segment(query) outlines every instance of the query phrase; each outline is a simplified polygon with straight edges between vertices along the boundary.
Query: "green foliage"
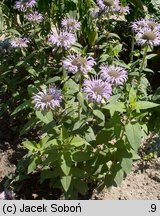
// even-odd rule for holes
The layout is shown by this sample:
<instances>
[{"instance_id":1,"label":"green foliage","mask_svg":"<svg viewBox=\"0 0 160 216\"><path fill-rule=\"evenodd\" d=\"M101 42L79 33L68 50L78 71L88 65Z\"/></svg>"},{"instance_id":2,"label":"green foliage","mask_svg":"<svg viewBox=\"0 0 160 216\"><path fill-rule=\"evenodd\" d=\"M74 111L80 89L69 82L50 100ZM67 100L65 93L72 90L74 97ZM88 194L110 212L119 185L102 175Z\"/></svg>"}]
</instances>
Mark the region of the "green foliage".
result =
<instances>
[{"instance_id":1,"label":"green foliage","mask_svg":"<svg viewBox=\"0 0 160 216\"><path fill-rule=\"evenodd\" d=\"M131 170L133 161L138 159L138 150L141 145L142 138L151 130L159 131L160 101L160 90L155 92L150 85L151 73L155 73L150 66L152 60L157 56L152 49L147 47L146 54L144 49L131 44L134 40L130 27L130 21L144 16L150 10L149 6L152 5L152 11L157 11L159 7L157 1L125 0L120 2L124 6L129 5L131 15L106 13L102 10L93 16L92 11L96 5L94 0L82 1L78 0L66 1L39 0L36 8L45 17L42 22L35 25L26 20L24 13L14 9L14 5L5 0L0 3L0 42L5 38L10 39L20 36L28 36L30 43L29 47L3 50L0 43L0 116L8 114L10 119L19 122L11 130L16 131L23 140L22 144L28 151L25 157L26 162L23 170L17 167L17 175L13 181L18 181L18 177L40 172L40 184L49 179L51 187L60 188L64 193L66 199L77 199L79 194L85 195L89 188L87 183L91 182L97 185L99 190L114 185L120 185L124 178ZM128 71L127 81L120 85L112 85L112 96L98 104L88 100L83 90L83 81L92 76L99 76L99 67L102 64L121 66ZM75 32L77 42L68 49L51 45L48 41L48 34L53 30L62 31L61 20L66 17L71 17L80 21L81 27L79 31ZM62 97L60 107L34 109L33 96L39 91L46 90L48 86L57 86L61 89ZM85 57L93 57L96 62L95 68L86 73L79 72L70 74L61 62L69 55L78 53ZM28 140L24 138L30 136L30 132L35 135Z\"/></svg>"}]
</instances>

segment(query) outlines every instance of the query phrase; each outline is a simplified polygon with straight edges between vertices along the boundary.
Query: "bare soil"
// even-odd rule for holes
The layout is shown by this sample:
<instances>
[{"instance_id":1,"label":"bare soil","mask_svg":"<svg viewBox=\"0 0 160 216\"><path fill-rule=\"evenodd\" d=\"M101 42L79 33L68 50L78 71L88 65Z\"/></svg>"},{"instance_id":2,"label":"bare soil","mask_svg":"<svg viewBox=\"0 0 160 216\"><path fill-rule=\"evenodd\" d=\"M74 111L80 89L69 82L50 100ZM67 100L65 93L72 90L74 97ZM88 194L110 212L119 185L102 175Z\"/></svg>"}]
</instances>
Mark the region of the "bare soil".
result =
<instances>
[{"instance_id":1,"label":"bare soil","mask_svg":"<svg viewBox=\"0 0 160 216\"><path fill-rule=\"evenodd\" d=\"M138 161L133 164L133 167L131 172L125 179L120 187L114 187L109 191L105 189L104 191L99 194L97 192L95 188L91 196L86 199L110 200L160 200L160 157L157 158L152 160L144 163L144 161ZM0 151L0 190L3 191L3 186L4 178L10 173L15 173L17 159L13 157L18 157L16 152L17 151L10 148L6 150ZM60 199L62 198L57 196L53 198L53 194L51 192L49 197L43 197L43 195L46 194L46 188L44 194L43 194L41 190L41 194L40 196L39 191L35 191L35 188L29 192L27 196L29 197L23 197L23 196L20 198L31 199ZM27 184L25 188L29 188L27 186Z\"/></svg>"},{"instance_id":2,"label":"bare soil","mask_svg":"<svg viewBox=\"0 0 160 216\"><path fill-rule=\"evenodd\" d=\"M132 169L131 173L127 176L120 187L113 187L110 191L105 189L99 195L95 188L87 195L81 199L116 200L160 200L160 141L159 137L155 139L151 138L152 142L148 142L144 144L144 148L142 148L142 153L149 151L150 152L157 151L157 158L145 161L141 159L141 160L135 162ZM11 126L9 120L8 122L6 117L3 124L0 124L0 192L4 190L4 185L9 174L15 172L17 163L23 156L26 152L19 143L22 141L18 139L18 134L16 138L14 130L13 132L9 129ZM62 194L58 191L50 191L50 189L47 185L41 186L36 183L37 176L33 175L30 181L24 183L21 190L19 194L14 197L17 199L63 199ZM27 189L30 188L30 190Z\"/></svg>"},{"instance_id":3,"label":"bare soil","mask_svg":"<svg viewBox=\"0 0 160 216\"><path fill-rule=\"evenodd\" d=\"M160 158L158 158L144 164L143 165L140 161L133 164L133 168L132 171L126 178L122 183L123 184L119 187L112 187L111 191L105 190L99 194L95 190L91 199L115 200L160 200Z\"/></svg>"}]
</instances>

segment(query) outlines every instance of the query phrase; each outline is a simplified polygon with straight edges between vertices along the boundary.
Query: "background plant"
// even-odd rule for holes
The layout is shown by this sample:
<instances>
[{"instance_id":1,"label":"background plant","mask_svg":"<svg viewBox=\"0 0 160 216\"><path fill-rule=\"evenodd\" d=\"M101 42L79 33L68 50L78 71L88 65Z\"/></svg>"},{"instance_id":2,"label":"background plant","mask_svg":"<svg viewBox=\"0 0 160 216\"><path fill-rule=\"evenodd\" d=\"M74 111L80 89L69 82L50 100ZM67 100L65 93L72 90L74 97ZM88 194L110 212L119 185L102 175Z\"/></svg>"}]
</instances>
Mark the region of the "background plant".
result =
<instances>
[{"instance_id":1,"label":"background plant","mask_svg":"<svg viewBox=\"0 0 160 216\"><path fill-rule=\"evenodd\" d=\"M157 116L159 112L159 91L152 88L150 81L154 72L150 66L157 55L154 51L154 46L159 44L160 30L158 20L154 20L154 13L157 9L153 1L112 1L103 1L103 6L97 1L53 1L30 1L31 5L21 2L21 8L14 0L12 5L7 0L0 3L1 20L0 24L1 41L0 45L1 51L1 74L0 78L1 108L1 116L9 115L12 122L19 122L11 129L22 138L32 130L37 129L33 139L26 140L22 143L29 151L17 168L17 176L12 182L20 181L22 185L24 177L35 172L40 173L39 180L42 184L48 178L50 182L50 187L59 188L63 191L66 199L75 199L80 194L86 194L89 183L95 184L100 191L105 187L121 184L123 179L131 170L133 160L138 158L137 152L141 144L142 137L147 137L149 131L159 131ZM139 27L136 21L141 20L144 26L137 30L133 26L133 22ZM149 28L148 20L152 20L155 25L153 30ZM146 39L146 32L151 32L154 37Z\"/></svg>"}]
</instances>

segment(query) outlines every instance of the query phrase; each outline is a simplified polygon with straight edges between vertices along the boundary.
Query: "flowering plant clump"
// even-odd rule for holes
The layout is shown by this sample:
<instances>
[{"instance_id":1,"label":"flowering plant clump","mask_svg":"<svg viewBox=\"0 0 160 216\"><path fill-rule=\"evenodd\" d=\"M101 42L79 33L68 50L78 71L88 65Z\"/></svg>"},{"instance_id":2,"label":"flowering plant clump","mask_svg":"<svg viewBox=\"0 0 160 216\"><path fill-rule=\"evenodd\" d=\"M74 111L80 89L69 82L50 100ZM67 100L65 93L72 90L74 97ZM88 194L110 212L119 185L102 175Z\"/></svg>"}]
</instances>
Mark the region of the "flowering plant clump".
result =
<instances>
[{"instance_id":1,"label":"flowering plant clump","mask_svg":"<svg viewBox=\"0 0 160 216\"><path fill-rule=\"evenodd\" d=\"M154 76L159 69L155 63L160 43L160 20L152 14L146 14L147 6L142 3L137 5L137 1L104 0L86 1L55 1L49 0L45 1L25 0L18 0L13 5L4 0L0 4L2 13L0 45L1 64L0 89L0 118L5 121L5 115L9 116L10 129L16 136L15 140L22 140L22 144L29 152L18 162L17 169L10 182L10 186L16 193L24 189L25 182L34 175L36 186L46 182L50 188L59 188L63 193L66 199L77 199L80 195L85 195L89 189L89 185L95 185L100 192L105 187L109 188L114 185L120 185L124 178L131 170L133 161L139 157L138 153L142 139L146 138L151 131L159 132L160 100L157 83L152 83ZM8 195L2 191L0 199L5 199ZM142 4L141 9L137 9ZM139 17L143 14L143 18ZM156 65L156 69L152 66Z\"/></svg>"}]
</instances>

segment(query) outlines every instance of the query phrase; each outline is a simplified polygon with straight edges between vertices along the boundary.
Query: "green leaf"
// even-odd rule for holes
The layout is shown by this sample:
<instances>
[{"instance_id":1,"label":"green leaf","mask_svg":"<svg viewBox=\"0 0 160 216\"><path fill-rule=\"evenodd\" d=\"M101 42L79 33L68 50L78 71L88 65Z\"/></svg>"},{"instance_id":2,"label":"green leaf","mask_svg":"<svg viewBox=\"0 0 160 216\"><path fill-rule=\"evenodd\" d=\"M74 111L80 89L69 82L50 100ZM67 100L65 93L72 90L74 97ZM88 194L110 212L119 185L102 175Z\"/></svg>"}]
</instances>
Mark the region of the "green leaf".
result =
<instances>
[{"instance_id":1,"label":"green leaf","mask_svg":"<svg viewBox=\"0 0 160 216\"><path fill-rule=\"evenodd\" d=\"M72 178L71 176L65 176L61 178L61 183L63 187L63 189L67 192L70 186Z\"/></svg>"},{"instance_id":2,"label":"green leaf","mask_svg":"<svg viewBox=\"0 0 160 216\"><path fill-rule=\"evenodd\" d=\"M46 84L55 83L55 82L60 80L60 77L59 76L55 76L55 77L49 79L46 83Z\"/></svg>"},{"instance_id":3,"label":"green leaf","mask_svg":"<svg viewBox=\"0 0 160 216\"><path fill-rule=\"evenodd\" d=\"M61 168L64 174L67 176L69 175L71 169L72 161L70 153L68 152L69 153L64 153L61 157L62 163L61 164Z\"/></svg>"},{"instance_id":4,"label":"green leaf","mask_svg":"<svg viewBox=\"0 0 160 216\"><path fill-rule=\"evenodd\" d=\"M31 161L31 162L28 167L28 174L35 170L37 166L40 161L41 160L37 157L34 157Z\"/></svg>"},{"instance_id":5,"label":"green leaf","mask_svg":"<svg viewBox=\"0 0 160 216\"><path fill-rule=\"evenodd\" d=\"M108 36L108 38L116 38L120 40L120 38L117 34L113 33L109 33ZM122 44L120 44L116 46L115 46L114 50L115 48L117 55L121 50L122 48Z\"/></svg>"},{"instance_id":6,"label":"green leaf","mask_svg":"<svg viewBox=\"0 0 160 216\"><path fill-rule=\"evenodd\" d=\"M16 67L20 66L24 63L23 59L22 61L19 61L16 65Z\"/></svg>"},{"instance_id":7,"label":"green leaf","mask_svg":"<svg viewBox=\"0 0 160 216\"><path fill-rule=\"evenodd\" d=\"M12 34L17 36L21 36L19 32L17 30L13 29L9 29L8 32L12 33Z\"/></svg>"},{"instance_id":8,"label":"green leaf","mask_svg":"<svg viewBox=\"0 0 160 216\"><path fill-rule=\"evenodd\" d=\"M27 89L30 96L33 96L33 93L37 93L37 87L36 89L35 85L31 84L27 86L29 87Z\"/></svg>"},{"instance_id":9,"label":"green leaf","mask_svg":"<svg viewBox=\"0 0 160 216\"><path fill-rule=\"evenodd\" d=\"M62 142L69 137L69 135L67 129L63 126L62 125L61 134L61 138Z\"/></svg>"},{"instance_id":10,"label":"green leaf","mask_svg":"<svg viewBox=\"0 0 160 216\"><path fill-rule=\"evenodd\" d=\"M110 57L110 55L106 54L102 54L100 57L99 63L107 61L107 59L111 58Z\"/></svg>"},{"instance_id":11,"label":"green leaf","mask_svg":"<svg viewBox=\"0 0 160 216\"><path fill-rule=\"evenodd\" d=\"M110 139L111 141L111 134L112 132L110 130L105 129L101 130L97 135L96 142L97 145L107 143Z\"/></svg>"},{"instance_id":12,"label":"green leaf","mask_svg":"<svg viewBox=\"0 0 160 216\"><path fill-rule=\"evenodd\" d=\"M0 4L0 31L3 32L4 24L4 19L2 10L2 6Z\"/></svg>"},{"instance_id":13,"label":"green leaf","mask_svg":"<svg viewBox=\"0 0 160 216\"><path fill-rule=\"evenodd\" d=\"M132 149L130 149L130 153L132 154L132 160L139 160L140 158L140 156L136 153L138 152L136 152Z\"/></svg>"},{"instance_id":14,"label":"green leaf","mask_svg":"<svg viewBox=\"0 0 160 216\"><path fill-rule=\"evenodd\" d=\"M143 13L144 11L143 1L139 0L129 0L130 2L134 4L136 8L141 10Z\"/></svg>"},{"instance_id":15,"label":"green leaf","mask_svg":"<svg viewBox=\"0 0 160 216\"><path fill-rule=\"evenodd\" d=\"M53 179L59 176L61 176L62 172L61 174L62 171L60 169L58 170L53 170L55 171L47 170L42 170L41 173L40 179L40 183L42 183L47 179Z\"/></svg>"},{"instance_id":16,"label":"green leaf","mask_svg":"<svg viewBox=\"0 0 160 216\"><path fill-rule=\"evenodd\" d=\"M31 67L27 69L30 74L34 76L37 76L37 73L35 69Z\"/></svg>"},{"instance_id":17,"label":"green leaf","mask_svg":"<svg viewBox=\"0 0 160 216\"><path fill-rule=\"evenodd\" d=\"M77 98L80 104L84 111L87 111L87 108L84 104L84 98L82 93L80 91L77 95Z\"/></svg>"},{"instance_id":18,"label":"green leaf","mask_svg":"<svg viewBox=\"0 0 160 216\"><path fill-rule=\"evenodd\" d=\"M136 152L140 146L141 142L141 127L139 123L134 124L128 123L129 124L125 125L125 129L127 138L132 148L133 148Z\"/></svg>"},{"instance_id":19,"label":"green leaf","mask_svg":"<svg viewBox=\"0 0 160 216\"><path fill-rule=\"evenodd\" d=\"M23 110L31 106L31 102L27 100L27 101L24 102L17 107L16 108L12 113L11 116L15 115L16 114L22 110Z\"/></svg>"},{"instance_id":20,"label":"green leaf","mask_svg":"<svg viewBox=\"0 0 160 216\"><path fill-rule=\"evenodd\" d=\"M31 151L36 150L37 150L36 144L37 143L33 142L27 140L22 142L23 146L27 148L27 149Z\"/></svg>"},{"instance_id":21,"label":"green leaf","mask_svg":"<svg viewBox=\"0 0 160 216\"><path fill-rule=\"evenodd\" d=\"M92 46L94 45L98 37L98 36L97 32L95 28L93 28L93 29L89 31L88 37L89 45Z\"/></svg>"},{"instance_id":22,"label":"green leaf","mask_svg":"<svg viewBox=\"0 0 160 216\"><path fill-rule=\"evenodd\" d=\"M56 122L54 120L49 123L43 126L41 130L43 135L44 132L45 133L50 133L50 132L54 127L56 124Z\"/></svg>"},{"instance_id":23,"label":"green leaf","mask_svg":"<svg viewBox=\"0 0 160 216\"><path fill-rule=\"evenodd\" d=\"M84 195L85 195L88 190L88 186L87 185L84 181L77 179L76 181L75 179L74 186L78 191L80 193Z\"/></svg>"},{"instance_id":24,"label":"green leaf","mask_svg":"<svg viewBox=\"0 0 160 216\"><path fill-rule=\"evenodd\" d=\"M53 147L54 146L58 146L58 144L57 139L54 139L50 140L46 143L45 144L43 147L45 149L52 146Z\"/></svg>"},{"instance_id":25,"label":"green leaf","mask_svg":"<svg viewBox=\"0 0 160 216\"><path fill-rule=\"evenodd\" d=\"M93 113L94 115L104 122L105 121L105 117L103 113L99 110L94 110Z\"/></svg>"},{"instance_id":26,"label":"green leaf","mask_svg":"<svg viewBox=\"0 0 160 216\"><path fill-rule=\"evenodd\" d=\"M31 117L31 119L29 119L29 121L23 126L24 127L20 129L20 136L26 133L30 130L36 125L37 121L36 117Z\"/></svg>"},{"instance_id":27,"label":"green leaf","mask_svg":"<svg viewBox=\"0 0 160 216\"><path fill-rule=\"evenodd\" d=\"M80 120L76 122L73 126L72 132L73 131L74 131L78 129L84 125L85 124L84 120Z\"/></svg>"},{"instance_id":28,"label":"green leaf","mask_svg":"<svg viewBox=\"0 0 160 216\"><path fill-rule=\"evenodd\" d=\"M73 156L73 160L77 162L81 162L86 161L91 159L90 155L86 152L78 151L74 153Z\"/></svg>"},{"instance_id":29,"label":"green leaf","mask_svg":"<svg viewBox=\"0 0 160 216\"><path fill-rule=\"evenodd\" d=\"M76 167L72 167L71 170L72 175L75 177L79 178L83 178L87 176L87 172L86 174L85 171Z\"/></svg>"},{"instance_id":30,"label":"green leaf","mask_svg":"<svg viewBox=\"0 0 160 216\"><path fill-rule=\"evenodd\" d=\"M121 94L116 94L118 95L114 95L110 97L108 102L110 103L108 104L112 104L116 103L121 96Z\"/></svg>"},{"instance_id":31,"label":"green leaf","mask_svg":"<svg viewBox=\"0 0 160 216\"><path fill-rule=\"evenodd\" d=\"M77 136L79 135L75 136L72 138L71 139L70 144L76 147L79 147L87 143L86 140L85 140L79 136Z\"/></svg>"},{"instance_id":32,"label":"green leaf","mask_svg":"<svg viewBox=\"0 0 160 216\"><path fill-rule=\"evenodd\" d=\"M72 95L77 92L79 91L79 86L76 82L71 79L69 79L69 80L65 82L64 90L65 89L67 89L67 93Z\"/></svg>"},{"instance_id":33,"label":"green leaf","mask_svg":"<svg viewBox=\"0 0 160 216\"><path fill-rule=\"evenodd\" d=\"M39 144L41 148L43 148L49 139L51 137L48 136L46 136L42 138L38 144Z\"/></svg>"},{"instance_id":34,"label":"green leaf","mask_svg":"<svg viewBox=\"0 0 160 216\"><path fill-rule=\"evenodd\" d=\"M158 55L156 54L150 54L145 57L148 59L150 59Z\"/></svg>"},{"instance_id":35,"label":"green leaf","mask_svg":"<svg viewBox=\"0 0 160 216\"><path fill-rule=\"evenodd\" d=\"M122 169L121 169L119 170L118 170L114 179L114 180L118 186L122 183L123 179L124 173Z\"/></svg>"},{"instance_id":36,"label":"green leaf","mask_svg":"<svg viewBox=\"0 0 160 216\"><path fill-rule=\"evenodd\" d=\"M125 106L126 105L122 102L117 102L110 104L110 103L104 106L103 105L103 109L108 109L113 112L117 111L121 113L125 112L126 111Z\"/></svg>"},{"instance_id":37,"label":"green leaf","mask_svg":"<svg viewBox=\"0 0 160 216\"><path fill-rule=\"evenodd\" d=\"M134 89L133 86L130 90L129 95L129 101L131 109L134 109L132 110L136 109L137 93Z\"/></svg>"},{"instance_id":38,"label":"green leaf","mask_svg":"<svg viewBox=\"0 0 160 216\"><path fill-rule=\"evenodd\" d=\"M144 101L137 101L136 104L136 109L141 109L139 110L143 109L147 109L155 107L160 106L160 104L152 103L154 102Z\"/></svg>"},{"instance_id":39,"label":"green leaf","mask_svg":"<svg viewBox=\"0 0 160 216\"><path fill-rule=\"evenodd\" d=\"M50 123L53 119L53 115L51 110L47 111L43 111L45 112L37 111L36 110L36 115L38 119L39 119L46 124Z\"/></svg>"},{"instance_id":40,"label":"green leaf","mask_svg":"<svg viewBox=\"0 0 160 216\"><path fill-rule=\"evenodd\" d=\"M130 173L132 166L132 158L122 158L121 166L123 171L127 174Z\"/></svg>"},{"instance_id":41,"label":"green leaf","mask_svg":"<svg viewBox=\"0 0 160 216\"><path fill-rule=\"evenodd\" d=\"M92 128L90 126L85 133L85 138L87 142L91 142L96 140L96 137Z\"/></svg>"}]
</instances>

